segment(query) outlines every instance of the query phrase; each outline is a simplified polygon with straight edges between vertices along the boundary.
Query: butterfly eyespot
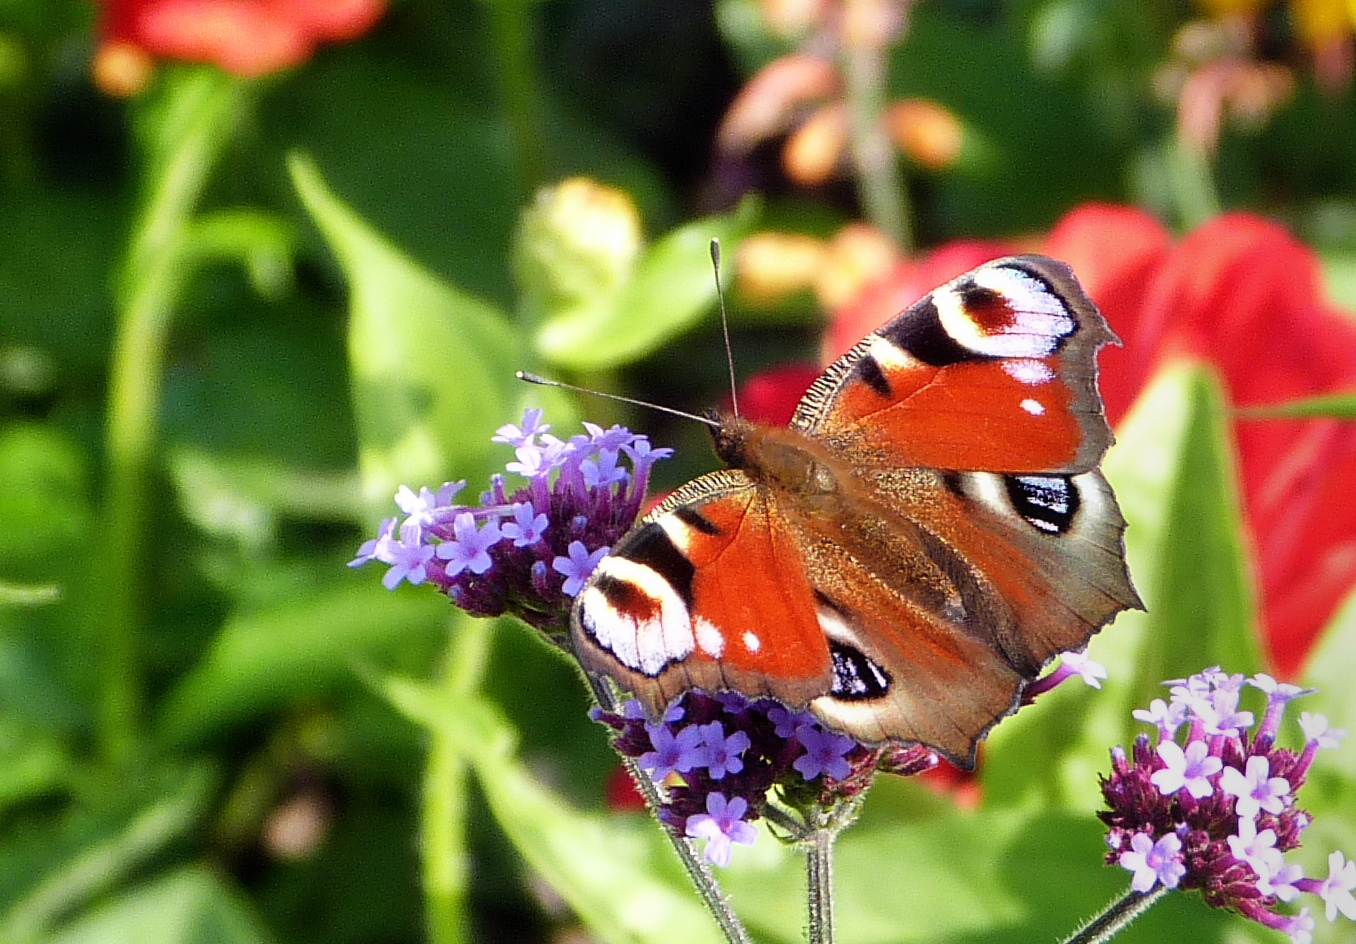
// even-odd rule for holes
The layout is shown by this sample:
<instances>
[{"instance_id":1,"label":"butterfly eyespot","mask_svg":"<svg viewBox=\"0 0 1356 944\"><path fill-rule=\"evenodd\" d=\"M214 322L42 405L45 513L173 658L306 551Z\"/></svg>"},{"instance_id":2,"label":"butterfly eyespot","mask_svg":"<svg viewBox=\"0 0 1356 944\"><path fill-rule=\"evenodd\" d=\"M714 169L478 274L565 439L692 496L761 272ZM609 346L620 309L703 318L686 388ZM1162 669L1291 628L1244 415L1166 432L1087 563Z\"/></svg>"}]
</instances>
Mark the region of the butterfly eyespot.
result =
<instances>
[{"instance_id":1,"label":"butterfly eyespot","mask_svg":"<svg viewBox=\"0 0 1356 944\"><path fill-rule=\"evenodd\" d=\"M1005 476L1004 481L1008 497L1015 511L1032 526L1043 532L1051 534L1063 534L1070 530L1080 507L1080 496L1076 486L1068 476L1033 476Z\"/></svg>"},{"instance_id":2,"label":"butterfly eyespot","mask_svg":"<svg viewBox=\"0 0 1356 944\"><path fill-rule=\"evenodd\" d=\"M833 682L830 694L836 698L844 700L864 700L882 697L887 693L891 684L891 678L885 670L859 650L835 640L829 640L829 648L833 666Z\"/></svg>"}]
</instances>

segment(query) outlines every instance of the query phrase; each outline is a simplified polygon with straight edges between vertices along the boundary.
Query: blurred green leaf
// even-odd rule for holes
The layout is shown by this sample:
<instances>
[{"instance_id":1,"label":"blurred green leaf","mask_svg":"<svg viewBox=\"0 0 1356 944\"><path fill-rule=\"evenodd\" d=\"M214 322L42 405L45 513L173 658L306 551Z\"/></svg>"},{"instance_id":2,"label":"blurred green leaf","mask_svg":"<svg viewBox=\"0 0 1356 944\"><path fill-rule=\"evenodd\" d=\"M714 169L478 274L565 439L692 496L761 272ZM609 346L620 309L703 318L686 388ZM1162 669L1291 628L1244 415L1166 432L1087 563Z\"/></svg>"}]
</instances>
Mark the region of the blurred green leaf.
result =
<instances>
[{"instance_id":1,"label":"blurred green leaf","mask_svg":"<svg viewBox=\"0 0 1356 944\"><path fill-rule=\"evenodd\" d=\"M1324 714L1334 728L1346 730L1349 734L1337 749L1322 751L1315 762L1314 777L1321 777L1339 771L1356 797L1356 685L1352 684L1356 676L1356 598L1352 598L1339 612L1310 655L1303 679L1305 686L1317 689L1316 694L1296 704L1297 709Z\"/></svg>"},{"instance_id":2,"label":"blurred green leaf","mask_svg":"<svg viewBox=\"0 0 1356 944\"><path fill-rule=\"evenodd\" d=\"M493 708L480 699L459 699L410 679L388 679L382 687L393 703L411 719L445 733L478 775L485 797L498 823L521 855L587 924L596 939L614 944L682 941L690 944L721 941L712 918L706 913L655 823L585 814L569 806L539 782L513 754L517 735Z\"/></svg>"},{"instance_id":3,"label":"blurred green leaf","mask_svg":"<svg viewBox=\"0 0 1356 944\"><path fill-rule=\"evenodd\" d=\"M92 836L58 862L48 864L37 882L24 890L0 918L0 940L19 942L33 940L60 919L116 884L198 823L215 785L216 776L205 766L175 772L152 768L140 770L138 781L126 785L130 791L156 793L156 799L127 812L111 830L104 829ZM38 853L63 855L61 838L54 829L37 849ZM101 801L116 804L123 799L117 787L100 796Z\"/></svg>"},{"instance_id":4,"label":"blurred green leaf","mask_svg":"<svg viewBox=\"0 0 1356 944\"><path fill-rule=\"evenodd\" d=\"M258 919L241 900L240 894L215 873L199 866L179 870L124 892L107 903L65 926L49 938L50 944L220 944L265 944L272 940Z\"/></svg>"},{"instance_id":5,"label":"blurred green leaf","mask_svg":"<svg viewBox=\"0 0 1356 944\"><path fill-rule=\"evenodd\" d=\"M1328 296L1336 303L1349 311L1356 310L1356 252L1320 251L1319 257L1323 279L1323 286ZM1353 215L1349 206L1342 215L1346 218L1342 228L1350 232Z\"/></svg>"},{"instance_id":6,"label":"blurred green leaf","mask_svg":"<svg viewBox=\"0 0 1356 944\"><path fill-rule=\"evenodd\" d=\"M435 486L453 478L483 479L492 467L490 436L499 426L514 419L511 410L517 399L513 371L523 364L523 351L504 313L434 277L388 243L327 189L316 168L304 157L294 156L289 163L297 190L339 260L351 284L349 346L365 503L376 518L388 511L392 496L400 484Z\"/></svg>"},{"instance_id":7,"label":"blurred green leaf","mask_svg":"<svg viewBox=\"0 0 1356 944\"><path fill-rule=\"evenodd\" d=\"M996 803L1015 803L1044 791L1046 801L1088 810L1100 805L1096 775L1106 767L1108 748L1131 741L1138 728L1130 713L1162 694L1162 682L1218 663L1231 672L1254 673L1261 665L1253 624L1252 597L1225 409L1214 376L1201 366L1181 365L1164 370L1153 380L1117 432L1117 441L1103 465L1128 522L1126 548L1130 571L1148 612L1125 612L1093 639L1088 650L1111 674L1100 691L1056 691L1001 723L989 740L983 772L986 796Z\"/></svg>"},{"instance_id":8,"label":"blurred green leaf","mask_svg":"<svg viewBox=\"0 0 1356 944\"><path fill-rule=\"evenodd\" d=\"M1263 421L1273 418L1310 417L1345 419L1356 419L1356 391L1341 393L1328 394L1295 400L1280 404L1239 409L1237 412L1241 419Z\"/></svg>"},{"instance_id":9,"label":"blurred green leaf","mask_svg":"<svg viewBox=\"0 0 1356 944\"><path fill-rule=\"evenodd\" d=\"M0 581L0 606L28 607L43 605L57 601L60 597L60 587L52 584L30 585L20 585Z\"/></svg>"},{"instance_id":10,"label":"blurred green leaf","mask_svg":"<svg viewBox=\"0 0 1356 944\"><path fill-rule=\"evenodd\" d=\"M191 222L188 239L191 262L237 261L243 264L256 291L268 298L278 298L291 283L293 258L299 243L296 227L288 220L275 214L249 209L232 209L203 213Z\"/></svg>"},{"instance_id":11,"label":"blurred green leaf","mask_svg":"<svg viewBox=\"0 0 1356 944\"><path fill-rule=\"evenodd\" d=\"M391 594L366 581L361 585L337 585L324 592L236 617L224 626L202 663L182 678L166 700L158 724L162 736L172 744L191 743L259 714L302 699L333 692L352 683L355 666L366 659L382 665L410 665L411 659L426 664L444 639L447 602L435 594Z\"/></svg>"},{"instance_id":12,"label":"blurred green leaf","mask_svg":"<svg viewBox=\"0 0 1356 944\"><path fill-rule=\"evenodd\" d=\"M357 477L351 473L318 473L289 466L268 458L237 459L215 456L199 449L175 449L168 464L184 515L206 533L234 538L244 547L258 549L272 544L281 516L291 516L306 520L355 521L361 518Z\"/></svg>"},{"instance_id":13,"label":"blurred green leaf","mask_svg":"<svg viewBox=\"0 0 1356 944\"><path fill-rule=\"evenodd\" d=\"M0 715L0 813L12 806L63 789L71 783L75 769L75 762L66 744L51 733L14 716Z\"/></svg>"},{"instance_id":14,"label":"blurred green leaf","mask_svg":"<svg viewBox=\"0 0 1356 944\"><path fill-rule=\"evenodd\" d=\"M1089 815L1010 811L978 814L957 812L925 821L893 824L877 819L849 828L837 842L835 860L836 940L841 944L894 944L980 941L1017 944L1059 940L1128 888L1128 872L1103 866L1103 828ZM773 840L761 834L753 850L737 848L731 867L722 873L722 883L742 916L761 939L794 944L803 940L803 866L798 855L771 856L756 847ZM1206 909L1196 897L1171 896L1116 939L1123 942L1219 941L1228 916Z\"/></svg>"},{"instance_id":15,"label":"blurred green leaf","mask_svg":"<svg viewBox=\"0 0 1356 944\"><path fill-rule=\"evenodd\" d=\"M542 358L569 369L584 370L616 367L652 353L706 316L717 299L711 268L709 243L719 238L725 259L732 259L737 241L751 231L757 212L754 202L746 201L732 215L707 218L674 229L644 252L630 281L610 305L589 308L574 315L550 319L540 326L533 343Z\"/></svg>"}]
</instances>

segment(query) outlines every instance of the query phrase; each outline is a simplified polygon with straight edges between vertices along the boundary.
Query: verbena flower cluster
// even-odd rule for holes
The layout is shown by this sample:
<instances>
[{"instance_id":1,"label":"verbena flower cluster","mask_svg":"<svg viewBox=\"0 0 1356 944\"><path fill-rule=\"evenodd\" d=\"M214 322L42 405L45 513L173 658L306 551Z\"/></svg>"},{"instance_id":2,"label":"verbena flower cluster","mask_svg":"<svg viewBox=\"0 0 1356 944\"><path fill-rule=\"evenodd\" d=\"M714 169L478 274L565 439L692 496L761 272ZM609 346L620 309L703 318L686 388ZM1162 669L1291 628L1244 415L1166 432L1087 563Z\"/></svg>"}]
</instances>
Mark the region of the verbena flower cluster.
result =
<instances>
[{"instance_id":1,"label":"verbena flower cluster","mask_svg":"<svg viewBox=\"0 0 1356 944\"><path fill-rule=\"evenodd\" d=\"M1109 809L1099 815L1109 827L1107 860L1132 872L1132 889L1144 893L1159 885L1170 889L1199 890L1208 904L1239 913L1267 927L1283 931L1299 944L1311 942L1314 921L1306 907L1293 916L1277 911L1277 906L1308 892L1324 902L1327 920L1356 919L1356 865L1340 852L1331 852L1326 879L1305 878L1299 865L1286 862L1284 853L1297 847L1311 817L1295 805L1297 793L1318 750L1335 746L1346 732L1330 729L1324 716L1302 713L1299 720L1306 742L1301 752L1275 746L1276 738L1288 701L1309 692L1261 674L1247 679L1213 668L1171 683L1170 701L1155 698L1148 709L1134 711L1136 719L1155 725L1156 736L1139 735L1129 757L1120 746L1112 750L1112 775L1102 778L1102 791ZM1245 684L1266 694L1261 721L1238 706Z\"/></svg>"},{"instance_id":2,"label":"verbena flower cluster","mask_svg":"<svg viewBox=\"0 0 1356 944\"><path fill-rule=\"evenodd\" d=\"M648 719L638 701L627 700L617 713L594 709L594 718L614 729L614 748L629 758L662 789L661 821L677 834L705 840L704 856L715 865L728 865L733 844L751 844L757 834L751 823L766 817L790 839L799 838L816 816L852 816L853 806L879 772L908 776L935 769L941 761L936 753L922 745L867 745L823 727L808 710L792 710L772 699L749 700L735 692L707 693L691 690L675 700L657 722ZM1097 688L1106 670L1081 652L1064 653L1054 670L1025 689L1023 705L1074 676Z\"/></svg>"},{"instance_id":3,"label":"verbena flower cluster","mask_svg":"<svg viewBox=\"0 0 1356 944\"><path fill-rule=\"evenodd\" d=\"M651 448L647 438L615 425L608 430L585 422L585 432L564 441L552 435L539 410L525 410L521 424L500 426L492 441L512 447L516 458L506 464L506 472L525 483L511 488L505 474L492 475L490 487L474 506L455 502L466 482L447 483L435 491L423 487L418 493L403 485L394 498L405 517L384 520L377 537L363 544L350 567L374 560L390 565L382 583L391 590L404 581L412 584L431 583L465 611L477 616L515 615L562 643L567 636L570 603L598 562L633 523L641 509L653 463L672 454L672 450Z\"/></svg>"},{"instance_id":4,"label":"verbena flower cluster","mask_svg":"<svg viewBox=\"0 0 1356 944\"><path fill-rule=\"evenodd\" d=\"M615 730L614 747L663 788L663 804L657 812L662 823L680 835L705 840L704 856L715 865L728 865L733 843L751 844L757 835L752 823L764 815L792 833L809 821L809 810L840 808L861 797L878 770L903 775L918 774L939 764L937 754L920 746L871 747L825 728L807 711L790 709L771 699L749 700L732 691L714 695L691 690L673 702L658 722L649 721L637 700L624 701L618 713L594 709L594 717Z\"/></svg>"}]
</instances>

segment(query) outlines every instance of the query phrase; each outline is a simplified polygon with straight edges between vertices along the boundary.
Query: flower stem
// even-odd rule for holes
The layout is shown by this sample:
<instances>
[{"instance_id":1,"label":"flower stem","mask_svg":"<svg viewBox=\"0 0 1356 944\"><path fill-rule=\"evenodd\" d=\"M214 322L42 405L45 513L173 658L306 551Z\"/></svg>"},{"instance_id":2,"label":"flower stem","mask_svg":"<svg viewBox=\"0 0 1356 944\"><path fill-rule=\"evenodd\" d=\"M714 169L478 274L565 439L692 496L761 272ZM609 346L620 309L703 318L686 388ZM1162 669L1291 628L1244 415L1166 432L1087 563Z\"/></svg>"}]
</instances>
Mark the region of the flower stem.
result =
<instances>
[{"instance_id":1,"label":"flower stem","mask_svg":"<svg viewBox=\"0 0 1356 944\"><path fill-rule=\"evenodd\" d=\"M465 840L468 770L455 745L435 726L424 775L421 817L421 849L427 932L430 944L458 944L469 939L466 903L468 895L469 863ZM492 621L468 617L456 610L450 626L451 638L442 684L445 690L461 699L473 695L481 685L489 659Z\"/></svg>"},{"instance_id":2,"label":"flower stem","mask_svg":"<svg viewBox=\"0 0 1356 944\"><path fill-rule=\"evenodd\" d=\"M1222 212L1210 156L1175 137L1168 145L1168 156L1170 192L1178 220L1184 230L1191 230Z\"/></svg>"},{"instance_id":3,"label":"flower stem","mask_svg":"<svg viewBox=\"0 0 1356 944\"><path fill-rule=\"evenodd\" d=\"M690 840L676 834L666 826L661 826L673 845L689 877L693 882L706 907L718 924L728 944L751 944L751 939L717 883L707 863L696 851ZM623 757L622 761L652 813L657 813L663 803L657 787L648 775L637 766L634 759ZM588 674L587 678L595 698L604 711L615 712L619 709L614 692L605 679Z\"/></svg>"},{"instance_id":4,"label":"flower stem","mask_svg":"<svg viewBox=\"0 0 1356 944\"><path fill-rule=\"evenodd\" d=\"M1063 944L1104 944L1126 927L1135 919L1165 895L1169 889L1160 884L1146 893L1131 891L1109 904L1102 912L1067 939Z\"/></svg>"},{"instance_id":5,"label":"flower stem","mask_svg":"<svg viewBox=\"0 0 1356 944\"><path fill-rule=\"evenodd\" d=\"M886 101L886 45L868 42L846 44L842 63L849 117L849 146L863 212L868 221L891 237L906 255L912 252L913 245L908 194L901 178L899 161L882 122Z\"/></svg>"},{"instance_id":6,"label":"flower stem","mask_svg":"<svg viewBox=\"0 0 1356 944\"><path fill-rule=\"evenodd\" d=\"M806 846L808 929L808 944L832 944L834 939L832 893L832 852L837 830L821 826L814 830Z\"/></svg>"},{"instance_id":7,"label":"flower stem","mask_svg":"<svg viewBox=\"0 0 1356 944\"><path fill-rule=\"evenodd\" d=\"M107 456L105 598L100 657L101 691L98 740L105 759L117 765L126 761L135 743L143 699L139 650L145 586L146 535L150 509L150 481L157 431L166 342L172 313L186 279L187 235L193 212L212 168L246 106L245 86L212 70L202 69L171 76L148 131L148 185L121 274L118 317L111 360L105 438Z\"/></svg>"},{"instance_id":8,"label":"flower stem","mask_svg":"<svg viewBox=\"0 0 1356 944\"><path fill-rule=\"evenodd\" d=\"M526 0L486 3L492 49L496 64L495 73L499 80L501 104L505 112L512 141L519 186L526 200L543 182L546 164L545 141L536 88L531 8L536 5Z\"/></svg>"}]
</instances>

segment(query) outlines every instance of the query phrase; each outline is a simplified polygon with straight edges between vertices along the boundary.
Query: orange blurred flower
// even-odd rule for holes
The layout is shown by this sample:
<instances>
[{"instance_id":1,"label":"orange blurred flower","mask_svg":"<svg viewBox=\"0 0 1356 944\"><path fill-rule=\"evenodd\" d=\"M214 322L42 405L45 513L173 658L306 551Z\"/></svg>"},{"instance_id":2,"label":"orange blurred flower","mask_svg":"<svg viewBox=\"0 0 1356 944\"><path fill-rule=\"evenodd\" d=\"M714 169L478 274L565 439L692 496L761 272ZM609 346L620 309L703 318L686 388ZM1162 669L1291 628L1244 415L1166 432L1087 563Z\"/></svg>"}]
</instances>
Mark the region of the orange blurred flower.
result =
<instances>
[{"instance_id":1,"label":"orange blurred flower","mask_svg":"<svg viewBox=\"0 0 1356 944\"><path fill-rule=\"evenodd\" d=\"M159 58L211 63L242 77L258 76L304 62L321 41L348 41L368 31L385 11L385 0L102 0L98 28L100 43L94 66L95 77L109 94L132 94L150 79L133 54L138 50L149 60Z\"/></svg>"},{"instance_id":2,"label":"orange blurred flower","mask_svg":"<svg viewBox=\"0 0 1356 944\"><path fill-rule=\"evenodd\" d=\"M1248 214L1228 214L1210 221L1176 244L1157 220L1134 208L1090 204L1066 214L1039 246L1002 242L960 241L896 266L890 276L835 313L824 340L827 362L931 289L989 259L1034 248L1069 262L1125 346L1102 351L1100 381L1109 419L1117 424L1157 368L1174 359L1190 358L1213 366L1233 407L1272 404L1326 392L1356 389L1356 322L1324 300L1315 254L1276 224ZM1356 425L1332 420L1234 421L1245 518L1260 578L1261 616L1265 646L1274 671L1289 678L1298 673L1319 634L1356 582ZM759 376L758 403L781 404L804 392L806 373L800 368L772 376L790 388L774 394Z\"/></svg>"}]
</instances>

